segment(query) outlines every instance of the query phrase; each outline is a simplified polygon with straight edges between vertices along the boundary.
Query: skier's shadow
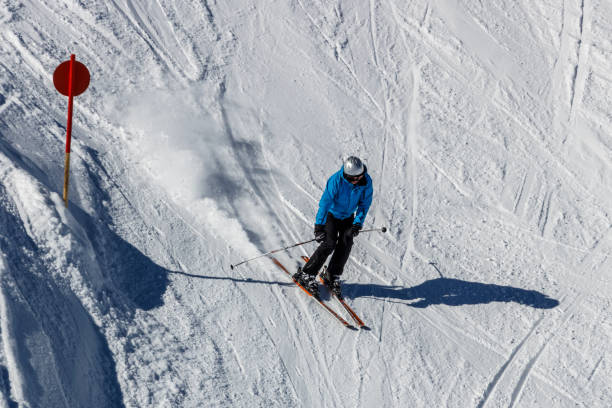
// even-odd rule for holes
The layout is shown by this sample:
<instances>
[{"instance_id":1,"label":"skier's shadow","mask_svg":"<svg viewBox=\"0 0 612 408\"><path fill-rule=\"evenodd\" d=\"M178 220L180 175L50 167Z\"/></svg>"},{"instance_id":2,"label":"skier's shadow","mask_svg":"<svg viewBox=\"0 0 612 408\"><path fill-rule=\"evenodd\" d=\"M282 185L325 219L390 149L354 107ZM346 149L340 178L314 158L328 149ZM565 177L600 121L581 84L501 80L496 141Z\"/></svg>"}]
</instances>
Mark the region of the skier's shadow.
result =
<instances>
[{"instance_id":1,"label":"skier's shadow","mask_svg":"<svg viewBox=\"0 0 612 408\"><path fill-rule=\"evenodd\" d=\"M495 302L513 302L539 309L550 309L559 305L559 301L537 291L499 285L465 281L457 279L445 278L438 278L423 282L419 285L408 288L397 286L344 283L344 295L351 298L366 297L384 299L397 299L409 306L419 308L425 308L431 305L442 305L454 306L484 304Z\"/></svg>"}]
</instances>

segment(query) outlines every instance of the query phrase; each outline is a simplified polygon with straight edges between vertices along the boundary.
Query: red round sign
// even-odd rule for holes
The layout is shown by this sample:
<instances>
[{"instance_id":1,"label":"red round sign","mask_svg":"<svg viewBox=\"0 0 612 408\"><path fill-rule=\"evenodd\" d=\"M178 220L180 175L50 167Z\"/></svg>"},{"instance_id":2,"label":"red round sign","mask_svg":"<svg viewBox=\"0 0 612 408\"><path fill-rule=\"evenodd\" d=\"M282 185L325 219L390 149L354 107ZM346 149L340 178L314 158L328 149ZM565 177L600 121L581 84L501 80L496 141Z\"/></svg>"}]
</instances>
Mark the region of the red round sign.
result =
<instances>
[{"instance_id":1,"label":"red round sign","mask_svg":"<svg viewBox=\"0 0 612 408\"><path fill-rule=\"evenodd\" d=\"M73 90L72 95L75 96L82 94L88 87L90 80L90 74L85 65L78 61L74 61L73 70ZM69 97L69 85L70 61L65 61L57 67L53 75L53 80L55 88L62 94Z\"/></svg>"}]
</instances>

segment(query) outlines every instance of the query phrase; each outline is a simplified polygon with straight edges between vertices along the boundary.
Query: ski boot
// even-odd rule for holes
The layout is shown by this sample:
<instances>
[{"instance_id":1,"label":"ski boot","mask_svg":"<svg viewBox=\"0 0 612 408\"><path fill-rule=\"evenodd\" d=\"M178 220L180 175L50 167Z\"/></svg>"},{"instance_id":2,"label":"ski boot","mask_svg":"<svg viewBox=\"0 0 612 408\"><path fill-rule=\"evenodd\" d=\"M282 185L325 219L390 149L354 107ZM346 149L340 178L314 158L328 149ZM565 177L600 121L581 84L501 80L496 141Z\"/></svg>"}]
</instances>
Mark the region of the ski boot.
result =
<instances>
[{"instance_id":1,"label":"ski boot","mask_svg":"<svg viewBox=\"0 0 612 408\"><path fill-rule=\"evenodd\" d=\"M302 267L298 267L297 272L292 276L293 280L309 292L315 299L319 299L319 290L318 285L316 281L316 275L310 275L302 271Z\"/></svg>"},{"instance_id":2,"label":"ski boot","mask_svg":"<svg viewBox=\"0 0 612 408\"><path fill-rule=\"evenodd\" d=\"M325 267L323 271L320 273L319 278L322 283L339 299L342 300L343 298L341 291L340 281L337 277L333 276L328 273L327 267Z\"/></svg>"}]
</instances>

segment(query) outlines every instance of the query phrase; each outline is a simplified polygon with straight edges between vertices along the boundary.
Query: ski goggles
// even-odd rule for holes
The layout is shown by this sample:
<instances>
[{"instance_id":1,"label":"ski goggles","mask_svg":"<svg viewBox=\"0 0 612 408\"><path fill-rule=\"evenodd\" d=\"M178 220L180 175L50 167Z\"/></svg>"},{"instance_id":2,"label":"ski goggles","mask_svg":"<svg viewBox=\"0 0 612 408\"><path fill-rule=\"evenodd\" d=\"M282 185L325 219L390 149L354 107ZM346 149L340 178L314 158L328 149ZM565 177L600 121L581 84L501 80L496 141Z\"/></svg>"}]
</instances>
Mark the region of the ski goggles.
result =
<instances>
[{"instance_id":1,"label":"ski goggles","mask_svg":"<svg viewBox=\"0 0 612 408\"><path fill-rule=\"evenodd\" d=\"M344 177L350 182L359 181L362 177L363 179L363 174L358 175L356 176L352 176L345 174L344 173Z\"/></svg>"}]
</instances>

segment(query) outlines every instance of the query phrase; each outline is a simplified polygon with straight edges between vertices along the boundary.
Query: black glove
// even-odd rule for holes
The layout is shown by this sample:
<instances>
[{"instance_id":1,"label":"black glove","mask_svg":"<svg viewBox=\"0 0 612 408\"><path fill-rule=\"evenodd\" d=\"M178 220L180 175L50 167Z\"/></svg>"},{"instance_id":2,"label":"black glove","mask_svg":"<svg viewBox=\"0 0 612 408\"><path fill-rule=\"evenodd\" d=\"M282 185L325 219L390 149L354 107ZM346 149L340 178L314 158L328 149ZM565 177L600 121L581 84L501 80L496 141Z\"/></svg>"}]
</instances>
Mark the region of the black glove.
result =
<instances>
[{"instance_id":1,"label":"black glove","mask_svg":"<svg viewBox=\"0 0 612 408\"><path fill-rule=\"evenodd\" d=\"M351 228L350 233L353 236L351 237L356 237L359 233L362 228L362 226L358 224L353 224Z\"/></svg>"},{"instance_id":2,"label":"black glove","mask_svg":"<svg viewBox=\"0 0 612 408\"><path fill-rule=\"evenodd\" d=\"M326 237L325 225L315 224L314 229L315 241L319 243L325 241Z\"/></svg>"}]
</instances>

